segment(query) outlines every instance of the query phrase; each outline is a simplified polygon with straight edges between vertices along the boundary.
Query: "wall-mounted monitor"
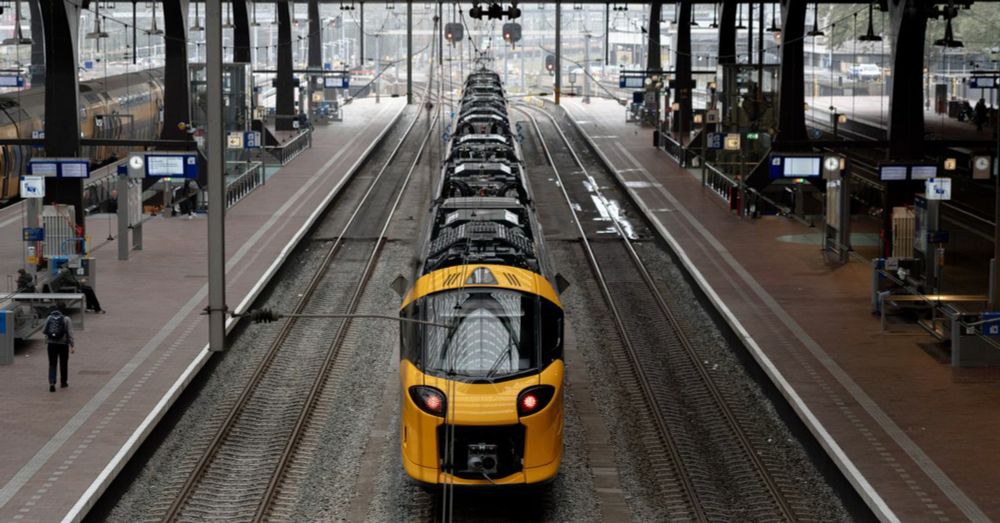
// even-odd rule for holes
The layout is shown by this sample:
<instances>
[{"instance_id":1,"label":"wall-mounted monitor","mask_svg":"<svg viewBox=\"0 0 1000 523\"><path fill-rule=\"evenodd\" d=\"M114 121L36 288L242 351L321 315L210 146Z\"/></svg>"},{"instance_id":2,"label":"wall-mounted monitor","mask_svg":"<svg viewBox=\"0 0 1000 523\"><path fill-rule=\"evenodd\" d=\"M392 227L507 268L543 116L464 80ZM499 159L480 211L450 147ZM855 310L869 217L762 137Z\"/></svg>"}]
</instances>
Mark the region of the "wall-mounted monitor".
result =
<instances>
[{"instance_id":1,"label":"wall-mounted monitor","mask_svg":"<svg viewBox=\"0 0 1000 523\"><path fill-rule=\"evenodd\" d=\"M938 167L935 165L914 165L910 167L910 180L926 180L937 177L938 171Z\"/></svg>"},{"instance_id":2,"label":"wall-mounted monitor","mask_svg":"<svg viewBox=\"0 0 1000 523\"><path fill-rule=\"evenodd\" d=\"M822 173L821 167L822 163L822 158L818 156L785 156L783 160L782 176L786 178L800 178L819 177Z\"/></svg>"},{"instance_id":3,"label":"wall-mounted monitor","mask_svg":"<svg viewBox=\"0 0 1000 523\"><path fill-rule=\"evenodd\" d=\"M882 165L879 169L879 176L881 181L907 181L908 167L904 165Z\"/></svg>"}]
</instances>

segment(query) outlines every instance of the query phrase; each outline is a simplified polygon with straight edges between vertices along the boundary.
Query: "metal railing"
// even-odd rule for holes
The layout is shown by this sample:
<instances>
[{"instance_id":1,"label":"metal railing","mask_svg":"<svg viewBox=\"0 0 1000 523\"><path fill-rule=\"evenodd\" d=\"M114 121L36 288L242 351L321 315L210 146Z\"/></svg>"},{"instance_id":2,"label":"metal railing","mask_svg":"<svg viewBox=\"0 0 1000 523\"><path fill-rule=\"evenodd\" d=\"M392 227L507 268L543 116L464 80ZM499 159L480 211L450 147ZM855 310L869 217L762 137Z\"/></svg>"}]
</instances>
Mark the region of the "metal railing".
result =
<instances>
[{"instance_id":1,"label":"metal railing","mask_svg":"<svg viewBox=\"0 0 1000 523\"><path fill-rule=\"evenodd\" d=\"M665 134L661 140L667 153L679 161L683 161L682 166L690 166L697 162L702 170L702 184L716 193L722 198L728 201L735 210L739 210L739 206L734 205L734 198L740 198L744 202L742 208L743 215L753 218L758 217L768 209L776 213L789 216L803 224L811 226L812 224L795 215L790 207L777 202L755 189L741 184L737 179L707 161L706 157L701 154L697 147L684 148L669 136ZM674 147L672 152L669 147Z\"/></svg>"},{"instance_id":2,"label":"metal railing","mask_svg":"<svg viewBox=\"0 0 1000 523\"><path fill-rule=\"evenodd\" d=\"M285 165L311 146L312 132L312 128L307 128L302 130L292 139L282 144L274 146L267 146L262 149L276 164Z\"/></svg>"},{"instance_id":3,"label":"metal railing","mask_svg":"<svg viewBox=\"0 0 1000 523\"><path fill-rule=\"evenodd\" d=\"M239 170L237 174L227 181L225 198L227 208L231 207L252 192L258 187L264 184L266 179L265 170L262 162L231 162L230 167L236 166Z\"/></svg>"}]
</instances>

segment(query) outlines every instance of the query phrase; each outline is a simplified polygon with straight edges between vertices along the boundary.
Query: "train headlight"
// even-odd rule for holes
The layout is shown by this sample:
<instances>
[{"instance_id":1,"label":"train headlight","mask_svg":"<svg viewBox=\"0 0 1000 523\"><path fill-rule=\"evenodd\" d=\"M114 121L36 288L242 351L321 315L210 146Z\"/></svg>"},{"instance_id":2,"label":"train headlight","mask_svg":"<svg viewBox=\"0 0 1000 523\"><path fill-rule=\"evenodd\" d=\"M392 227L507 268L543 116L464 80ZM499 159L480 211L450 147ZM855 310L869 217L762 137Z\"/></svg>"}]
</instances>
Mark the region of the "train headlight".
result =
<instances>
[{"instance_id":1,"label":"train headlight","mask_svg":"<svg viewBox=\"0 0 1000 523\"><path fill-rule=\"evenodd\" d=\"M422 411L435 416L444 417L446 410L446 400L444 394L439 390L435 388L427 386L414 386L409 388L409 393L413 401Z\"/></svg>"},{"instance_id":2,"label":"train headlight","mask_svg":"<svg viewBox=\"0 0 1000 523\"><path fill-rule=\"evenodd\" d=\"M541 385L528 388L521 392L518 397L517 404L518 414L521 416L527 416L535 413L543 409L551 400L554 395L555 391L554 387L547 385Z\"/></svg>"}]
</instances>

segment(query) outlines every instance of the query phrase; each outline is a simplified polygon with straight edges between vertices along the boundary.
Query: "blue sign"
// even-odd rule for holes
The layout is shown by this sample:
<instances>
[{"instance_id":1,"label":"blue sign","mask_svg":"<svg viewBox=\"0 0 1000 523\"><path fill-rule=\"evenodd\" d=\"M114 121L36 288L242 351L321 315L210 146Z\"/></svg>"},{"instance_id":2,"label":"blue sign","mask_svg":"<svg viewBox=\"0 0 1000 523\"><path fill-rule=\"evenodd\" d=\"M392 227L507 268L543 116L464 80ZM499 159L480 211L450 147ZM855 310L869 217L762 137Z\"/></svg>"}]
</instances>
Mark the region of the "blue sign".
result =
<instances>
[{"instance_id":1,"label":"blue sign","mask_svg":"<svg viewBox=\"0 0 1000 523\"><path fill-rule=\"evenodd\" d=\"M969 80L969 88L988 89L993 89L998 87L998 77L971 77Z\"/></svg>"},{"instance_id":2,"label":"blue sign","mask_svg":"<svg viewBox=\"0 0 1000 523\"><path fill-rule=\"evenodd\" d=\"M328 62L324 62L323 67L324 70L332 70L332 63Z\"/></svg>"},{"instance_id":3,"label":"blue sign","mask_svg":"<svg viewBox=\"0 0 1000 523\"><path fill-rule=\"evenodd\" d=\"M31 242L44 241L45 237L45 229L41 227L24 227L22 233L23 237L23 241Z\"/></svg>"},{"instance_id":4,"label":"blue sign","mask_svg":"<svg viewBox=\"0 0 1000 523\"><path fill-rule=\"evenodd\" d=\"M983 321L988 322L983 324L982 325L982 335L989 336L1000 337L1000 312L983 312L981 315Z\"/></svg>"},{"instance_id":5,"label":"blue sign","mask_svg":"<svg viewBox=\"0 0 1000 523\"><path fill-rule=\"evenodd\" d=\"M713 150L720 150L724 148L724 143L725 133L709 133L707 137L708 139L707 145L708 149Z\"/></svg>"},{"instance_id":6,"label":"blue sign","mask_svg":"<svg viewBox=\"0 0 1000 523\"><path fill-rule=\"evenodd\" d=\"M324 88L337 88L348 89L350 84L350 80L349 75L345 75L338 77L332 76L328 76L324 78Z\"/></svg>"},{"instance_id":7,"label":"blue sign","mask_svg":"<svg viewBox=\"0 0 1000 523\"><path fill-rule=\"evenodd\" d=\"M244 133L244 148L249 149L257 149L261 147L261 133L257 131L250 131Z\"/></svg>"},{"instance_id":8,"label":"blue sign","mask_svg":"<svg viewBox=\"0 0 1000 523\"><path fill-rule=\"evenodd\" d=\"M0 334L6 334L7 326L7 315L11 313L10 311L2 310L0 313Z\"/></svg>"},{"instance_id":9,"label":"blue sign","mask_svg":"<svg viewBox=\"0 0 1000 523\"><path fill-rule=\"evenodd\" d=\"M643 88L646 77L645 73L633 74L626 74L622 73L619 78L619 88Z\"/></svg>"},{"instance_id":10,"label":"blue sign","mask_svg":"<svg viewBox=\"0 0 1000 523\"><path fill-rule=\"evenodd\" d=\"M85 60L83 63L84 70L85 69L89 70L93 69L93 65L94 65L92 60Z\"/></svg>"},{"instance_id":11,"label":"blue sign","mask_svg":"<svg viewBox=\"0 0 1000 523\"><path fill-rule=\"evenodd\" d=\"M27 172L29 175L49 177L68 178L88 178L90 173L90 164L89 160L81 159L51 159L43 158L41 159L33 159L29 161Z\"/></svg>"},{"instance_id":12,"label":"blue sign","mask_svg":"<svg viewBox=\"0 0 1000 523\"><path fill-rule=\"evenodd\" d=\"M0 75L0 87L24 87L24 79L19 75Z\"/></svg>"}]
</instances>

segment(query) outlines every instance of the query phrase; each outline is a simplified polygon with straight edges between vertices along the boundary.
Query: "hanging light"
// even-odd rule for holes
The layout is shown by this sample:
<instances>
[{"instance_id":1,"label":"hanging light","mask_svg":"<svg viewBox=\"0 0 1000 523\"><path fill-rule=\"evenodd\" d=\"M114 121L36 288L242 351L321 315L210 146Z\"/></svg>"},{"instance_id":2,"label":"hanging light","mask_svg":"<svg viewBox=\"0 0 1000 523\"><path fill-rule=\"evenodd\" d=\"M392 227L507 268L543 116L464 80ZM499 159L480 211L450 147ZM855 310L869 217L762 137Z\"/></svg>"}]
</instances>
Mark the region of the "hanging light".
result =
<instances>
[{"instance_id":1,"label":"hanging light","mask_svg":"<svg viewBox=\"0 0 1000 523\"><path fill-rule=\"evenodd\" d=\"M231 19L231 1L226 3L227 8L226 13L226 19L225 23L221 27L224 29L232 29L234 26Z\"/></svg>"},{"instance_id":2,"label":"hanging light","mask_svg":"<svg viewBox=\"0 0 1000 523\"><path fill-rule=\"evenodd\" d=\"M735 29L739 30L740 29L744 29L748 28L743 24L743 19L742 4L740 4L738 10L738 22L736 26L735 25Z\"/></svg>"},{"instance_id":3,"label":"hanging light","mask_svg":"<svg viewBox=\"0 0 1000 523\"><path fill-rule=\"evenodd\" d=\"M866 42L877 42L882 41L882 37L876 34L875 34L873 26L873 5L871 2L869 5L869 15L868 26L866 34L858 38L859 41ZM950 29L950 19L949 21L949 31Z\"/></svg>"},{"instance_id":4,"label":"hanging light","mask_svg":"<svg viewBox=\"0 0 1000 523\"><path fill-rule=\"evenodd\" d=\"M148 35L162 35L163 31L158 28L157 24L156 11L156 7L157 3L153 1L152 19L151 28L147 32Z\"/></svg>"},{"instance_id":5,"label":"hanging light","mask_svg":"<svg viewBox=\"0 0 1000 523\"><path fill-rule=\"evenodd\" d=\"M934 46L949 48L961 48L965 46L960 40L956 40L953 35L952 20L950 17L946 21L945 37L934 42Z\"/></svg>"},{"instance_id":6,"label":"hanging light","mask_svg":"<svg viewBox=\"0 0 1000 523\"><path fill-rule=\"evenodd\" d=\"M820 36L825 36L825 33L818 28L818 2L814 4L814 19L813 28L807 34L807 36L815 37Z\"/></svg>"},{"instance_id":7,"label":"hanging light","mask_svg":"<svg viewBox=\"0 0 1000 523\"><path fill-rule=\"evenodd\" d=\"M24 38L21 27L21 4L20 0L15 0L15 22L14 33L12 37L3 40L2 45L30 45L33 41L29 38ZM107 37L106 32L104 37Z\"/></svg>"},{"instance_id":8,"label":"hanging light","mask_svg":"<svg viewBox=\"0 0 1000 523\"><path fill-rule=\"evenodd\" d=\"M190 27L190 31L197 32L204 31L204 27L200 23L200 18L199 3L195 1L195 17L194 24Z\"/></svg>"},{"instance_id":9,"label":"hanging light","mask_svg":"<svg viewBox=\"0 0 1000 523\"><path fill-rule=\"evenodd\" d=\"M960 41L955 39L953 34L952 19L957 16L958 10L953 5L950 1L949 5L943 9L943 16L946 20L945 37L934 42L934 46L949 48L961 48L965 45Z\"/></svg>"},{"instance_id":10,"label":"hanging light","mask_svg":"<svg viewBox=\"0 0 1000 523\"><path fill-rule=\"evenodd\" d=\"M777 26L776 21L775 4L772 4L772 15L771 26L766 29L766 32L775 33L781 31L781 28Z\"/></svg>"},{"instance_id":11,"label":"hanging light","mask_svg":"<svg viewBox=\"0 0 1000 523\"><path fill-rule=\"evenodd\" d=\"M84 36L87 39L101 39L109 37L108 33L102 30L100 22L102 18L99 13L99 4L95 3L94 30ZM16 28L19 32L20 28L18 23ZM3 41L6 45L7 40Z\"/></svg>"},{"instance_id":12,"label":"hanging light","mask_svg":"<svg viewBox=\"0 0 1000 523\"><path fill-rule=\"evenodd\" d=\"M714 4L713 7L713 21L709 26L709 27L714 29L719 27L718 21L718 4Z\"/></svg>"}]
</instances>

